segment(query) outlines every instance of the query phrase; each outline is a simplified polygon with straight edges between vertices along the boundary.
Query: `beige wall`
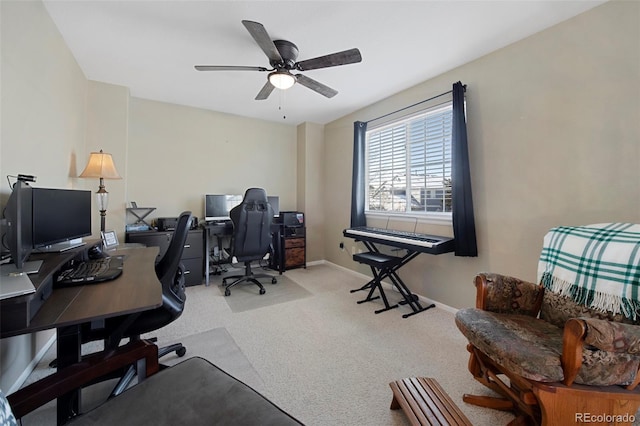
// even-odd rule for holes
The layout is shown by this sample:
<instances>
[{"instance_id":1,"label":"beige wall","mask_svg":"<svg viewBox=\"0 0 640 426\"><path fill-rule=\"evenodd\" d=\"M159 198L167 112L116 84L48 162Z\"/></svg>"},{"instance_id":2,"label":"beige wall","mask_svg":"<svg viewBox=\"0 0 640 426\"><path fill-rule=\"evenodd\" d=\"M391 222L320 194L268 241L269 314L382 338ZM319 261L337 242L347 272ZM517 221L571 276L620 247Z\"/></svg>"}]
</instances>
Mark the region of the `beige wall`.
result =
<instances>
[{"instance_id":1,"label":"beige wall","mask_svg":"<svg viewBox=\"0 0 640 426\"><path fill-rule=\"evenodd\" d=\"M151 217L176 216L183 210L190 209L198 218L204 215L204 194L243 194L248 187L262 187L271 195L279 195L281 209L296 209L296 127L171 104L132 98L131 105L127 170L127 202L134 201L140 206L150 206L158 208Z\"/></svg>"},{"instance_id":2,"label":"beige wall","mask_svg":"<svg viewBox=\"0 0 640 426\"><path fill-rule=\"evenodd\" d=\"M298 174L297 179L298 183L297 210L305 213L306 239L307 248L306 255L307 263L324 259L324 199L323 195L324 169L322 161L324 157L324 126L320 124L307 122L298 126L297 133L298 157Z\"/></svg>"},{"instance_id":3,"label":"beige wall","mask_svg":"<svg viewBox=\"0 0 640 426\"><path fill-rule=\"evenodd\" d=\"M473 306L475 295L471 280L478 271L492 271L510 274L535 281L537 261L545 231L554 226L610 222L640 222L640 3L613 1L605 4L565 22L329 124L325 128L325 216L336 220L325 222L325 259L354 269L349 250L340 251L338 245L349 222L353 120L365 121L448 90L458 79L466 84L469 147L479 253L479 258L459 258L449 254L438 256L422 255L403 269L401 275L416 293L454 307Z\"/></svg>"},{"instance_id":4,"label":"beige wall","mask_svg":"<svg viewBox=\"0 0 640 426\"><path fill-rule=\"evenodd\" d=\"M84 166L85 146L87 81L41 3L2 1L0 5L0 87L1 93L0 114L0 190L3 206L10 192L6 175L29 174L37 176L37 181L33 186L67 188L84 188L84 182L76 178L78 169ZM49 331L32 335L20 336L0 340L0 388L6 392L11 390L33 359L53 333Z\"/></svg>"},{"instance_id":5,"label":"beige wall","mask_svg":"<svg viewBox=\"0 0 640 426\"><path fill-rule=\"evenodd\" d=\"M112 155L117 170L122 179L116 180L104 180L105 187L109 194L109 203L105 223L105 230L116 230L120 241L124 241L125 217L125 207L127 176L127 162L129 111L129 90L125 87L92 81L88 81L87 134L87 155L82 160L82 168L87 164L90 152L97 152L101 150ZM95 200L93 200L95 213L92 223L94 235L99 235L100 227L100 218ZM89 179L86 183L94 192L98 190L99 179Z\"/></svg>"}]
</instances>

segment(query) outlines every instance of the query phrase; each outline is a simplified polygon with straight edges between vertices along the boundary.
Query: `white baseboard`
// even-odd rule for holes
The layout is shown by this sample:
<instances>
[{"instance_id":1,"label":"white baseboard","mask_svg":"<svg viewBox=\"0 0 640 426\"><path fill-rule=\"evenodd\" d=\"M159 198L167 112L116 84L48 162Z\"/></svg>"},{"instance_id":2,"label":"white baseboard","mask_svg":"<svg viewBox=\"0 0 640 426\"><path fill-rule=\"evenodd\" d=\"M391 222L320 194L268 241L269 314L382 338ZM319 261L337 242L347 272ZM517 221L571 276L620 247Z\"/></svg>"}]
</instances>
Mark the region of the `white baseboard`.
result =
<instances>
[{"instance_id":1,"label":"white baseboard","mask_svg":"<svg viewBox=\"0 0 640 426\"><path fill-rule=\"evenodd\" d=\"M421 295L417 294L420 302L424 305L435 304L439 308L454 314L458 311L458 309L442 303L427 298ZM359 272L342 266L325 260L322 261L322 263L329 265L336 268L352 274L365 279L369 280L373 277ZM390 282L384 281L382 283L386 290L398 291Z\"/></svg>"},{"instance_id":2,"label":"white baseboard","mask_svg":"<svg viewBox=\"0 0 640 426\"><path fill-rule=\"evenodd\" d=\"M54 333L38 352L35 356L30 362L14 383L8 390L6 393L7 395L12 393L20 389L29 376L33 371L49 349L56 341L56 334Z\"/></svg>"}]
</instances>

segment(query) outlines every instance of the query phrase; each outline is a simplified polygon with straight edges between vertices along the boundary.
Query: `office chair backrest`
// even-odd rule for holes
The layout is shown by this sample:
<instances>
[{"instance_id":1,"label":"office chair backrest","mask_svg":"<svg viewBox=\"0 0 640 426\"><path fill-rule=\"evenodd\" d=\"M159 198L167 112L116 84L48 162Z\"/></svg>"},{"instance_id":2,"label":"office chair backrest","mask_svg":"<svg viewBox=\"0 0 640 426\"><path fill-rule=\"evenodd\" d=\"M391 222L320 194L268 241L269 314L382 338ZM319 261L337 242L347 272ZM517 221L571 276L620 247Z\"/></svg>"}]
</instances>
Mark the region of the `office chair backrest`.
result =
<instances>
[{"instance_id":1,"label":"office chair backrest","mask_svg":"<svg viewBox=\"0 0 640 426\"><path fill-rule=\"evenodd\" d=\"M165 253L155 267L157 277L162 284L163 290L163 306L168 303L170 309L175 308L182 312L183 307L186 296L184 286L184 268L181 264L181 259L193 214L189 211L184 211L179 217L170 243Z\"/></svg>"},{"instance_id":2,"label":"office chair backrest","mask_svg":"<svg viewBox=\"0 0 640 426\"><path fill-rule=\"evenodd\" d=\"M155 267L156 274L162 286L162 307L140 313L136 320L126 331L126 335L137 335L156 330L168 324L178 318L183 312L186 299L184 280L184 267L181 262L182 255L187 237L192 216L191 211L185 211L180 215L170 243L165 253Z\"/></svg>"},{"instance_id":3,"label":"office chair backrest","mask_svg":"<svg viewBox=\"0 0 640 426\"><path fill-rule=\"evenodd\" d=\"M155 271L162 287L162 305L154 309L132 314L115 317L107 319L103 328L94 329L90 324L83 325L82 334L82 343L103 339L108 339L113 347L117 347L123 337L133 337L156 330L172 322L182 314L186 298L183 273L184 269L180 261L188 233L191 219L191 212L187 211L180 215L171 241L167 250L155 267Z\"/></svg>"},{"instance_id":4,"label":"office chair backrest","mask_svg":"<svg viewBox=\"0 0 640 426\"><path fill-rule=\"evenodd\" d=\"M271 243L271 224L273 217L273 210L268 201L265 190L261 188L250 188L245 193L242 203L230 210L230 217L234 227L233 236L233 255L241 262L249 260L257 260L263 257L269 250Z\"/></svg>"}]
</instances>

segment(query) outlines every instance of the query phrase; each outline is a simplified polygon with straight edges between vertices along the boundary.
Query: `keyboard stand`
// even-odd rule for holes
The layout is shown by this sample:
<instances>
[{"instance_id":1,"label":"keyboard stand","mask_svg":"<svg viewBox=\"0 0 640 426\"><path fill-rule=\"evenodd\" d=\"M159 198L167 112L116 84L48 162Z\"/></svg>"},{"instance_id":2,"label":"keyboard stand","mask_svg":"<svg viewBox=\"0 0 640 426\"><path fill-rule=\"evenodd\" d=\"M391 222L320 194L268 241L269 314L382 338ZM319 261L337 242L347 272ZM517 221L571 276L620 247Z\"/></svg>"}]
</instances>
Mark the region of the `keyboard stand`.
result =
<instances>
[{"instance_id":1,"label":"keyboard stand","mask_svg":"<svg viewBox=\"0 0 640 426\"><path fill-rule=\"evenodd\" d=\"M374 278L362 287L358 289L351 290L352 293L369 289L368 297L356 303L362 303L377 299L382 296L385 308L375 311L376 314L398 307L398 305L408 305L412 309L411 313L402 315L403 319L426 310L435 307L435 303L425 307L420 304L418 297L410 291L398 275L397 271L420 254L418 251L406 249L406 254L402 257L383 255L371 241L361 241L370 252L355 254L353 257L354 261L366 264L371 268ZM382 282L385 278L389 278L393 285L399 292L403 298L398 304L391 306L388 302L382 286ZM378 297L372 297L376 288L381 295Z\"/></svg>"}]
</instances>

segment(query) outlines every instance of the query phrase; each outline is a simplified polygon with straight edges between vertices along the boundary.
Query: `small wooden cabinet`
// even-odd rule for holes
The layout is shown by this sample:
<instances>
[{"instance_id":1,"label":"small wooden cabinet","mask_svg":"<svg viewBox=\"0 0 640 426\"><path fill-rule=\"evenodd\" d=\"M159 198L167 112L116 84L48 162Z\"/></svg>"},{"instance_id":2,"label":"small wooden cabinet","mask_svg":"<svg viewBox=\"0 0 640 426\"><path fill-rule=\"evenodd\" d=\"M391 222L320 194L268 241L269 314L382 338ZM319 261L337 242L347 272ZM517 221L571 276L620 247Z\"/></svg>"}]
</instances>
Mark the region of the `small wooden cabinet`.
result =
<instances>
[{"instance_id":1,"label":"small wooden cabinet","mask_svg":"<svg viewBox=\"0 0 640 426\"><path fill-rule=\"evenodd\" d=\"M304 236L300 237L284 237L284 264L285 270L298 267L305 266L306 255L305 250L306 241Z\"/></svg>"},{"instance_id":2,"label":"small wooden cabinet","mask_svg":"<svg viewBox=\"0 0 640 426\"><path fill-rule=\"evenodd\" d=\"M304 227L288 227L281 224L278 227L273 239L274 247L274 256L270 267L277 270L281 273L286 270L301 267L306 268L306 233Z\"/></svg>"},{"instance_id":3,"label":"small wooden cabinet","mask_svg":"<svg viewBox=\"0 0 640 426\"><path fill-rule=\"evenodd\" d=\"M204 277L204 233L202 229L192 229L188 233L181 259L185 269L185 285L188 286L202 284ZM127 232L125 235L125 242L130 243L139 243L148 246L156 246L160 248L159 254L157 260L163 256L167 249L173 235L173 231L153 231Z\"/></svg>"}]
</instances>

